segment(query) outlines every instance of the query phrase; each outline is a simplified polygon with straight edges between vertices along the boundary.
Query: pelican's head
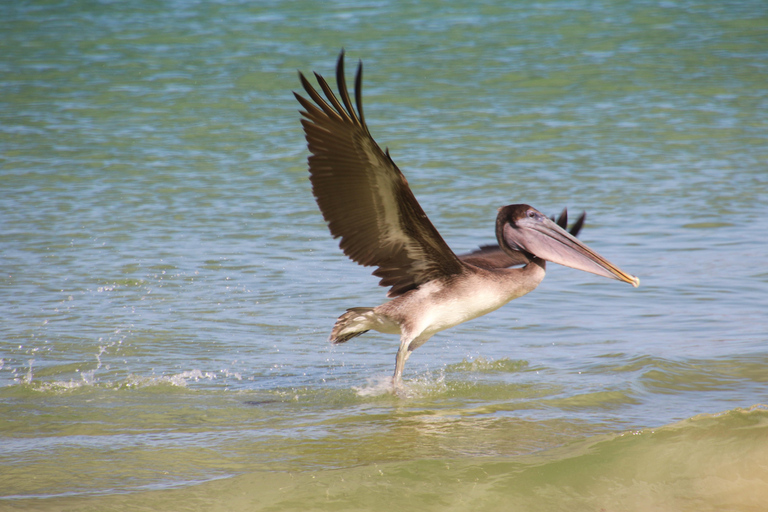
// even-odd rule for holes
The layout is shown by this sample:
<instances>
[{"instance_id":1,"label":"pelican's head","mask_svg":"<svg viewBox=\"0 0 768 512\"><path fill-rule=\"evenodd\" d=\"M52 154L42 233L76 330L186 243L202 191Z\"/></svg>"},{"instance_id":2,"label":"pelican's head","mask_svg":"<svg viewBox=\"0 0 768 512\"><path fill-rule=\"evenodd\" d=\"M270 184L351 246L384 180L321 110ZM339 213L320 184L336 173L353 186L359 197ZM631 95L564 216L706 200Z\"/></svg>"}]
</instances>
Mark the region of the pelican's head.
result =
<instances>
[{"instance_id":1,"label":"pelican's head","mask_svg":"<svg viewBox=\"0 0 768 512\"><path fill-rule=\"evenodd\" d=\"M523 204L500 207L497 219L496 231L499 244L505 251L521 251L544 260L625 282L637 287L640 279L624 272L574 237L543 214L531 206Z\"/></svg>"}]
</instances>

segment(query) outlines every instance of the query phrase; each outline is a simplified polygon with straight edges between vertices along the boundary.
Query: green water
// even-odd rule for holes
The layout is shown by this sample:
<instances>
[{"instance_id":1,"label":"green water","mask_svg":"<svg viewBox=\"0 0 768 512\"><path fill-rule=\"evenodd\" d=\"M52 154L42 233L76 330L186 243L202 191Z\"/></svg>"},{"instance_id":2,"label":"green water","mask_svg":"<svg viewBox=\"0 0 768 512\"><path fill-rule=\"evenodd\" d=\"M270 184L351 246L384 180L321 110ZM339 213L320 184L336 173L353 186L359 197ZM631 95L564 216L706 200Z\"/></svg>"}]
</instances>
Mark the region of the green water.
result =
<instances>
[{"instance_id":1,"label":"green water","mask_svg":"<svg viewBox=\"0 0 768 512\"><path fill-rule=\"evenodd\" d=\"M764 510L768 495L768 245L762 233L768 195L768 8L755 1L470 3L226 2L7 2L0 6L0 478L0 510L562 510ZM366 117L375 138L391 152L435 226L458 253L492 241L496 208L526 202L547 213L588 211L583 240L643 282L638 289L551 264L540 288L491 314L438 335L413 354L406 367L404 397L385 392L397 345L395 337L371 333L334 348L325 342L334 320L347 307L376 305L386 298L369 271L346 260L332 240L311 195L306 169L306 148L292 91L300 88L295 70L318 71L333 81L334 60L344 46L350 70L362 58Z\"/></svg>"}]
</instances>

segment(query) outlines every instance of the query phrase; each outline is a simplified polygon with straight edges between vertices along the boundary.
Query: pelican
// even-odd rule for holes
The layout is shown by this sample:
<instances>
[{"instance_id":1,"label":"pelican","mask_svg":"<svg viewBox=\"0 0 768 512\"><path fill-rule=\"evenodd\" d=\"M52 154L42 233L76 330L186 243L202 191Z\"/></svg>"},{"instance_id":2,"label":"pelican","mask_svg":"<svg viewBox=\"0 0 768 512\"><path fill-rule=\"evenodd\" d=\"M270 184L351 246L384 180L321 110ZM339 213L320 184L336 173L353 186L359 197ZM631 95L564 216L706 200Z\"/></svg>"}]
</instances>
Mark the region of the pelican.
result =
<instances>
[{"instance_id":1,"label":"pelican","mask_svg":"<svg viewBox=\"0 0 768 512\"><path fill-rule=\"evenodd\" d=\"M570 233L564 229L567 221L564 212L558 223L527 204L511 204L498 209L495 230L498 245L486 246L469 254L458 256L448 246L422 209L411 190L405 177L391 158L388 149L382 150L370 133L364 118L362 100L362 61L358 66L355 82L355 107L351 102L344 75L344 53L342 49L336 66L337 96L322 76L314 73L325 99L299 71L299 79L310 100L293 92L304 110L300 111L309 152L308 163L313 194L334 238L341 238L339 245L344 254L360 265L377 267L372 274L380 278L379 286L390 287L387 296L392 299L376 307L352 307L337 319L330 335L332 343L343 343L370 330L399 335L400 341L392 382L394 391L401 389L404 366L411 353L438 332L486 314L534 290L544 278L547 261L639 286L639 278L624 272L575 237L583 222L583 215Z\"/></svg>"}]
</instances>

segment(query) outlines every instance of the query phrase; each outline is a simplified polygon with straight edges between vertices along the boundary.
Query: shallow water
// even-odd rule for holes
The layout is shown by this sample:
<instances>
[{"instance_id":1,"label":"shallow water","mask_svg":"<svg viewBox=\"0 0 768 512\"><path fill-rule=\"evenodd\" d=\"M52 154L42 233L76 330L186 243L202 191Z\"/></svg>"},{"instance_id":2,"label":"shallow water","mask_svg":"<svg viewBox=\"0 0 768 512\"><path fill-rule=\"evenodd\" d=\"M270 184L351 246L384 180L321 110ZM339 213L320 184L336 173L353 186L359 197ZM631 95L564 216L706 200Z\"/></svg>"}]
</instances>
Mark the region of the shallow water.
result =
<instances>
[{"instance_id":1,"label":"shallow water","mask_svg":"<svg viewBox=\"0 0 768 512\"><path fill-rule=\"evenodd\" d=\"M761 510L768 494L768 361L768 242L760 232L768 203L768 16L761 1L739 2L565 2L390 5L385 3L57 3L1 6L0 115L0 510L199 510L388 509L407 505L436 510ZM396 337L371 333L334 348L325 341L335 318L347 307L379 304L386 294L368 270L347 261L329 235L311 195L306 170L306 151L292 90L299 90L296 70L321 72L331 79L339 48L346 47L350 72L358 58L365 62L366 118L379 143L389 148L434 224L458 253L492 241L496 207L525 201L548 213L588 211L583 240L641 281L640 289L553 265L538 290L484 317L440 334L414 353L406 367L406 397L385 392L397 345Z\"/></svg>"}]
</instances>

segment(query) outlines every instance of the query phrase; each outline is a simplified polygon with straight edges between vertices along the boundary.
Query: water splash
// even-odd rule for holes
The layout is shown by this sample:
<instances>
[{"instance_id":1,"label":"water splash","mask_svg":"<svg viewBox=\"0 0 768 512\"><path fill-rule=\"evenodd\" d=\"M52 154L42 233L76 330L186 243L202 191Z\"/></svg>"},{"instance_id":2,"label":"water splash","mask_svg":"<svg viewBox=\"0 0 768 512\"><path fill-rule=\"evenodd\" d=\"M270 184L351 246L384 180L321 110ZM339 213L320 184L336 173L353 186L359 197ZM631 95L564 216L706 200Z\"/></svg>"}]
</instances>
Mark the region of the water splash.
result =
<instances>
[{"instance_id":1,"label":"water splash","mask_svg":"<svg viewBox=\"0 0 768 512\"><path fill-rule=\"evenodd\" d=\"M448 388L445 379L445 372L441 371L436 376L429 372L412 380L404 380L401 389L394 390L392 382L392 377L388 375L381 375L369 378L364 386L357 387L353 387L353 389L359 397L377 397L387 395L395 395L402 398L411 399L420 398L444 393Z\"/></svg>"}]
</instances>

